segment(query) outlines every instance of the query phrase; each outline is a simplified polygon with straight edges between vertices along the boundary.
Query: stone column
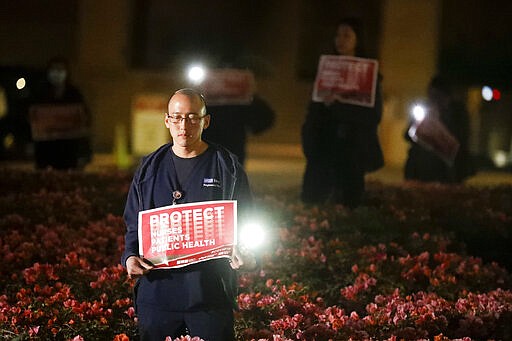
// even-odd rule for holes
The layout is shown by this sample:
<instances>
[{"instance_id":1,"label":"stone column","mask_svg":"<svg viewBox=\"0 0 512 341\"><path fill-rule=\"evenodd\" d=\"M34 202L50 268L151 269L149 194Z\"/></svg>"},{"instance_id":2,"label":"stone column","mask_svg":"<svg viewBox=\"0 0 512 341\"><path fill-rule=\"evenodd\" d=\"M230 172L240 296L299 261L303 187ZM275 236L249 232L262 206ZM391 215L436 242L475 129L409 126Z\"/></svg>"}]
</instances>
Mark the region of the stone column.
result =
<instances>
[{"instance_id":1,"label":"stone column","mask_svg":"<svg viewBox=\"0 0 512 341\"><path fill-rule=\"evenodd\" d=\"M385 105L381 130L381 140L387 165L401 167L405 160L408 146L402 136L406 128L411 104L418 100L425 98L427 86L431 77L436 74L438 51L439 32L441 13L441 0L420 1L400 0L385 0L382 9L382 19L380 51L380 70L383 76L383 90Z\"/></svg>"},{"instance_id":2,"label":"stone column","mask_svg":"<svg viewBox=\"0 0 512 341\"><path fill-rule=\"evenodd\" d=\"M79 52L78 57L77 76L79 83L82 87L93 117L93 137L95 150L102 152L111 152L117 124L122 124L129 128L131 92L127 55L129 10L129 2L124 0L89 0L80 2L79 16L80 20L77 39Z\"/></svg>"}]
</instances>

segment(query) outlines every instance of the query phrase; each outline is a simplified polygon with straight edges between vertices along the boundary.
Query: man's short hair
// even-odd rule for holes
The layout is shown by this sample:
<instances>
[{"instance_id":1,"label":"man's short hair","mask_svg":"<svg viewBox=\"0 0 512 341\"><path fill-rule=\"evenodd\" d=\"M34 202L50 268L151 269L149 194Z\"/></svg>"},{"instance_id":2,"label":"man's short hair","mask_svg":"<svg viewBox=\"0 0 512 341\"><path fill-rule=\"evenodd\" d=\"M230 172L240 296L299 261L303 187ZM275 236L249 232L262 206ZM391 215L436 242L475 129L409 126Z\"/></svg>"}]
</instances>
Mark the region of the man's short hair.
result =
<instances>
[{"instance_id":1,"label":"man's short hair","mask_svg":"<svg viewBox=\"0 0 512 341\"><path fill-rule=\"evenodd\" d=\"M191 97L196 97L200 99L204 108L205 114L207 114L206 106L206 102L204 97L201 92L193 88L183 88L174 92L174 93L171 97L171 99L174 95L179 94L186 95L184 96Z\"/></svg>"}]
</instances>

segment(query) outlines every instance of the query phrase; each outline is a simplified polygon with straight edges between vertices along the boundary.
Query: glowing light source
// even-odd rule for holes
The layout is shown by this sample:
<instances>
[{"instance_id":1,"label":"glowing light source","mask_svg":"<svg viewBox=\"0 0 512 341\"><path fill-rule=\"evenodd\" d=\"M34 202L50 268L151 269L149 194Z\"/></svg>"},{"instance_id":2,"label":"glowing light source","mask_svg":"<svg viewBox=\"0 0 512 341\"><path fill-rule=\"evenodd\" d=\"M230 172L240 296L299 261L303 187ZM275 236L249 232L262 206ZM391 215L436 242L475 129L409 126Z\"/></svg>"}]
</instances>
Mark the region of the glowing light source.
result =
<instances>
[{"instance_id":1,"label":"glowing light source","mask_svg":"<svg viewBox=\"0 0 512 341\"><path fill-rule=\"evenodd\" d=\"M483 86L482 88L481 95L482 93L482 98L487 101L491 101L493 97L493 91L491 87L487 86Z\"/></svg>"},{"instance_id":2,"label":"glowing light source","mask_svg":"<svg viewBox=\"0 0 512 341\"><path fill-rule=\"evenodd\" d=\"M205 70L202 66L198 65L194 65L189 68L187 74L188 79L195 84L197 84L201 83L204 79L206 74Z\"/></svg>"},{"instance_id":3,"label":"glowing light source","mask_svg":"<svg viewBox=\"0 0 512 341\"><path fill-rule=\"evenodd\" d=\"M240 231L239 237L240 243L242 246L253 250L261 246L265 240L265 232L262 226L259 223L253 222L244 225Z\"/></svg>"},{"instance_id":4,"label":"glowing light source","mask_svg":"<svg viewBox=\"0 0 512 341\"><path fill-rule=\"evenodd\" d=\"M426 114L426 110L425 110L424 106L417 104L413 107L412 112L413 118L417 121L421 121L425 118Z\"/></svg>"},{"instance_id":5,"label":"glowing light source","mask_svg":"<svg viewBox=\"0 0 512 341\"><path fill-rule=\"evenodd\" d=\"M501 98L501 92L497 89L493 89L492 92L492 99L496 100L500 100Z\"/></svg>"},{"instance_id":6,"label":"glowing light source","mask_svg":"<svg viewBox=\"0 0 512 341\"><path fill-rule=\"evenodd\" d=\"M494 153L493 160L494 162L497 167L501 168L505 166L506 166L508 156L506 152L502 150L498 150Z\"/></svg>"},{"instance_id":7,"label":"glowing light source","mask_svg":"<svg viewBox=\"0 0 512 341\"><path fill-rule=\"evenodd\" d=\"M2 141L3 148L7 150L14 146L15 140L14 135L11 133L7 133L9 134L5 135Z\"/></svg>"},{"instance_id":8,"label":"glowing light source","mask_svg":"<svg viewBox=\"0 0 512 341\"><path fill-rule=\"evenodd\" d=\"M489 86L483 86L482 89L482 96L484 100L489 101L493 100L497 101L501 99L501 93L499 89L493 88Z\"/></svg>"},{"instance_id":9,"label":"glowing light source","mask_svg":"<svg viewBox=\"0 0 512 341\"><path fill-rule=\"evenodd\" d=\"M19 78L16 82L16 86L18 90L22 90L26 85L26 81L25 78L21 77L23 78Z\"/></svg>"}]
</instances>

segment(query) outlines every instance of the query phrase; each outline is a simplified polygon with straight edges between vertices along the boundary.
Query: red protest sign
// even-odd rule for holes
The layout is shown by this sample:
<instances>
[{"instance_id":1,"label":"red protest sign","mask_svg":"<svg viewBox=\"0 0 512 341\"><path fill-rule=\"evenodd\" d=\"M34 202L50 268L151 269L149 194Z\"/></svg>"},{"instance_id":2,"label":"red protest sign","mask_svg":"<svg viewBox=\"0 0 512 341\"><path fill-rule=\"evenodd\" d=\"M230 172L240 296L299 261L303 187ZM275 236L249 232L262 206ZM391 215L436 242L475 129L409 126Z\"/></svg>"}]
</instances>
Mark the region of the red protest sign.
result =
<instances>
[{"instance_id":1,"label":"red protest sign","mask_svg":"<svg viewBox=\"0 0 512 341\"><path fill-rule=\"evenodd\" d=\"M204 95L206 100L209 105L239 105L250 104L253 98L255 87L255 81L253 73L248 70L226 68L224 69L214 69L208 71L203 82L199 86L199 88Z\"/></svg>"},{"instance_id":2,"label":"red protest sign","mask_svg":"<svg viewBox=\"0 0 512 341\"><path fill-rule=\"evenodd\" d=\"M372 59L335 55L323 55L320 58L312 96L313 101L318 102L322 102L327 98L334 98L341 102L369 107L373 107L375 102L375 95L378 73L378 62Z\"/></svg>"},{"instance_id":3,"label":"red protest sign","mask_svg":"<svg viewBox=\"0 0 512 341\"><path fill-rule=\"evenodd\" d=\"M71 104L46 104L34 105L30 107L30 122L32 134L32 138L36 141L76 138L84 137L88 135L87 119L84 106L78 103Z\"/></svg>"},{"instance_id":4,"label":"red protest sign","mask_svg":"<svg viewBox=\"0 0 512 341\"><path fill-rule=\"evenodd\" d=\"M138 230L139 240L139 254L159 268L177 268L215 258L231 257L233 248L236 243L237 210L236 201L210 201L167 206L139 212Z\"/></svg>"}]
</instances>

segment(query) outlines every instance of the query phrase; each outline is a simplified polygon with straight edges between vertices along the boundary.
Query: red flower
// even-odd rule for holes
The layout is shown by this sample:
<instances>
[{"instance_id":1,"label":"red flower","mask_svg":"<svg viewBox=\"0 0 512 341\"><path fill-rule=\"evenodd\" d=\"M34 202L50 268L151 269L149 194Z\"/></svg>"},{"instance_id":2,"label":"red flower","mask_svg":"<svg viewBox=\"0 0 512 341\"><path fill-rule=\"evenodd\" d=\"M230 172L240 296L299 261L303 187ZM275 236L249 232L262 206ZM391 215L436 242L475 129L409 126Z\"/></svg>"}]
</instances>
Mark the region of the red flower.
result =
<instances>
[{"instance_id":1,"label":"red flower","mask_svg":"<svg viewBox=\"0 0 512 341\"><path fill-rule=\"evenodd\" d=\"M130 341L129 337L126 334L122 333L123 334L118 334L114 337L113 341Z\"/></svg>"}]
</instances>

